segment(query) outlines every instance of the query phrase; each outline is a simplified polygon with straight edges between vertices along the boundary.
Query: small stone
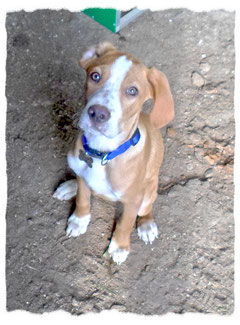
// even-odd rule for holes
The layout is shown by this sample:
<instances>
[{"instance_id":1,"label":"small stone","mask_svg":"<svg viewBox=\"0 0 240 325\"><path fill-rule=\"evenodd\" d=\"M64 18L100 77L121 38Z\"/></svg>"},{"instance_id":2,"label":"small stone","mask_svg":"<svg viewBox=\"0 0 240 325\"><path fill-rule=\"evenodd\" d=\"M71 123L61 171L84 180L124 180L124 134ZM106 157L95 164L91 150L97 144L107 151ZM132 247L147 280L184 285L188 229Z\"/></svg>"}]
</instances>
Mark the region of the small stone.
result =
<instances>
[{"instance_id":1,"label":"small stone","mask_svg":"<svg viewBox=\"0 0 240 325\"><path fill-rule=\"evenodd\" d=\"M71 300L72 306L77 307L79 306L79 301L78 301L74 298L72 298L72 302Z\"/></svg>"},{"instance_id":2,"label":"small stone","mask_svg":"<svg viewBox=\"0 0 240 325\"><path fill-rule=\"evenodd\" d=\"M210 90L206 90L206 93L211 95L212 94L218 94L219 92L217 88L214 88Z\"/></svg>"},{"instance_id":3,"label":"small stone","mask_svg":"<svg viewBox=\"0 0 240 325\"><path fill-rule=\"evenodd\" d=\"M205 62L201 62L199 66L199 67L201 71L201 72L206 73L210 70L211 66L210 67L209 63Z\"/></svg>"},{"instance_id":4,"label":"small stone","mask_svg":"<svg viewBox=\"0 0 240 325\"><path fill-rule=\"evenodd\" d=\"M192 81L192 82L195 86L199 88L202 87L205 83L204 79L198 72L194 71L193 73L192 71L192 77L191 75Z\"/></svg>"},{"instance_id":5,"label":"small stone","mask_svg":"<svg viewBox=\"0 0 240 325\"><path fill-rule=\"evenodd\" d=\"M167 130L167 133L168 137L175 137L176 136L176 132L173 128L169 127Z\"/></svg>"},{"instance_id":6,"label":"small stone","mask_svg":"<svg viewBox=\"0 0 240 325\"><path fill-rule=\"evenodd\" d=\"M123 305L115 303L115 304L112 305L110 309L114 309L119 311L122 312L126 311L126 307Z\"/></svg>"},{"instance_id":7,"label":"small stone","mask_svg":"<svg viewBox=\"0 0 240 325\"><path fill-rule=\"evenodd\" d=\"M204 173L204 177L207 178L211 178L213 175L213 168L211 168L207 169Z\"/></svg>"},{"instance_id":8,"label":"small stone","mask_svg":"<svg viewBox=\"0 0 240 325\"><path fill-rule=\"evenodd\" d=\"M213 159L213 158L206 155L205 158L207 160L210 165L215 165L215 159Z\"/></svg>"},{"instance_id":9,"label":"small stone","mask_svg":"<svg viewBox=\"0 0 240 325\"><path fill-rule=\"evenodd\" d=\"M188 164L187 166L187 170L192 171L193 169L193 165L192 164Z\"/></svg>"}]
</instances>

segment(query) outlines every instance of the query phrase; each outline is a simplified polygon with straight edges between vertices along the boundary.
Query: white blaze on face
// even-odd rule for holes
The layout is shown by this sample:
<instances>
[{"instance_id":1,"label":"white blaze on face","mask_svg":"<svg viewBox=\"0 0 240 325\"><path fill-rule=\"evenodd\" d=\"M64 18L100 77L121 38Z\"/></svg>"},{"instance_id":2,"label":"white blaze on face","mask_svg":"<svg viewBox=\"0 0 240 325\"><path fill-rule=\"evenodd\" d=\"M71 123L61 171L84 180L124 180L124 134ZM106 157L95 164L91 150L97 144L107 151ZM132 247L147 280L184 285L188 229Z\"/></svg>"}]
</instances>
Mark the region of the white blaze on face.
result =
<instances>
[{"instance_id":1,"label":"white blaze on face","mask_svg":"<svg viewBox=\"0 0 240 325\"><path fill-rule=\"evenodd\" d=\"M120 91L121 85L128 72L132 65L132 61L128 60L125 56L120 56L112 65L109 78L103 86L103 87L96 92L90 97L88 102L85 108L80 121L80 127L86 132L90 132L89 127L91 127L90 121L87 113L90 106L95 105L100 105L104 106L109 110L110 114L110 118L107 122L103 124L99 130L102 134L109 138L113 138L118 135L119 131L119 122L122 116L122 110L120 96Z\"/></svg>"}]
</instances>

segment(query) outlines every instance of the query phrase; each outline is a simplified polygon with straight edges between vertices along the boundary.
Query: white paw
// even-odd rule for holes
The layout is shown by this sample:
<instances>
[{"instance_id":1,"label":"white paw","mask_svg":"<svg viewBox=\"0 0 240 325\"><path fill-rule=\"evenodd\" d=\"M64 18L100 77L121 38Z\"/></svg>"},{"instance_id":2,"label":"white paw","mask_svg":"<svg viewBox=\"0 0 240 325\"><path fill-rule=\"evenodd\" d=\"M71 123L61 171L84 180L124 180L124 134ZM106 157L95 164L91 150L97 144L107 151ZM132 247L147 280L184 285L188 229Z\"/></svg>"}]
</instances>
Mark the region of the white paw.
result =
<instances>
[{"instance_id":1,"label":"white paw","mask_svg":"<svg viewBox=\"0 0 240 325\"><path fill-rule=\"evenodd\" d=\"M128 256L129 252L128 250L119 248L117 244L113 241L115 240L111 240L108 250L108 252L112 258L114 262L118 264L119 265L126 260L127 256Z\"/></svg>"},{"instance_id":2,"label":"white paw","mask_svg":"<svg viewBox=\"0 0 240 325\"><path fill-rule=\"evenodd\" d=\"M71 179L73 180L69 180L61 184L56 190L53 195L53 197L58 199L61 200L69 200L75 196L76 196L78 187L76 179Z\"/></svg>"},{"instance_id":3,"label":"white paw","mask_svg":"<svg viewBox=\"0 0 240 325\"><path fill-rule=\"evenodd\" d=\"M138 235L140 239L142 239L145 243L146 244L150 243L151 244L157 237L158 239L158 229L155 223L156 222L146 222L137 228Z\"/></svg>"},{"instance_id":4,"label":"white paw","mask_svg":"<svg viewBox=\"0 0 240 325\"><path fill-rule=\"evenodd\" d=\"M66 234L70 237L76 237L80 235L85 233L87 230L88 225L91 217L90 214L82 217L78 217L73 214L69 217L68 221L68 225L66 230Z\"/></svg>"}]
</instances>

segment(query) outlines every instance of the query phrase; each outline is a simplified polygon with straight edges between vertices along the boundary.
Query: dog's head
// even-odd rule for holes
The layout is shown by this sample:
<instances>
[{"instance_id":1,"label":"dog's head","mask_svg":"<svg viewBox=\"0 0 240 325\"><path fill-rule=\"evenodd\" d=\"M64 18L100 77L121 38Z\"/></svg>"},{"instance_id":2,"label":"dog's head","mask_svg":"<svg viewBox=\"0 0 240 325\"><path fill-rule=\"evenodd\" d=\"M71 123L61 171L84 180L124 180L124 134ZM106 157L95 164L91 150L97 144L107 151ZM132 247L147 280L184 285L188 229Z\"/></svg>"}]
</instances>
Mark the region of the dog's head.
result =
<instances>
[{"instance_id":1,"label":"dog's head","mask_svg":"<svg viewBox=\"0 0 240 325\"><path fill-rule=\"evenodd\" d=\"M154 68L149 69L135 59L132 55L118 51L111 43L102 43L97 46L91 48L84 53L80 61L80 65L85 69L87 74L86 95L87 102L82 114L79 125L87 135L102 136L111 139L121 136L123 139L137 127L139 116L144 102L149 98L153 98L154 102L150 117L154 127L161 127L168 123L174 116L173 102L168 82L164 74Z\"/></svg>"}]
</instances>

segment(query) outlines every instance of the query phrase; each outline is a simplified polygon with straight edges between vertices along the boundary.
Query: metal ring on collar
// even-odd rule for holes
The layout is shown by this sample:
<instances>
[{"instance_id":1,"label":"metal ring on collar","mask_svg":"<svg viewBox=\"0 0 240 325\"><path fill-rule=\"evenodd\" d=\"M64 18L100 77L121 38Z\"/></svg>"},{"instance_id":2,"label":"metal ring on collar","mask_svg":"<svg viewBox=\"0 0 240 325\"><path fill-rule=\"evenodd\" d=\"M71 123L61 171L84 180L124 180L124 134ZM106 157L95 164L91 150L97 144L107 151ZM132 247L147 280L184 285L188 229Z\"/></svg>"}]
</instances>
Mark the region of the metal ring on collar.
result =
<instances>
[{"instance_id":1,"label":"metal ring on collar","mask_svg":"<svg viewBox=\"0 0 240 325\"><path fill-rule=\"evenodd\" d=\"M101 165L103 165L103 166L107 164L109 160L107 159L108 153L104 155L101 161Z\"/></svg>"}]
</instances>

